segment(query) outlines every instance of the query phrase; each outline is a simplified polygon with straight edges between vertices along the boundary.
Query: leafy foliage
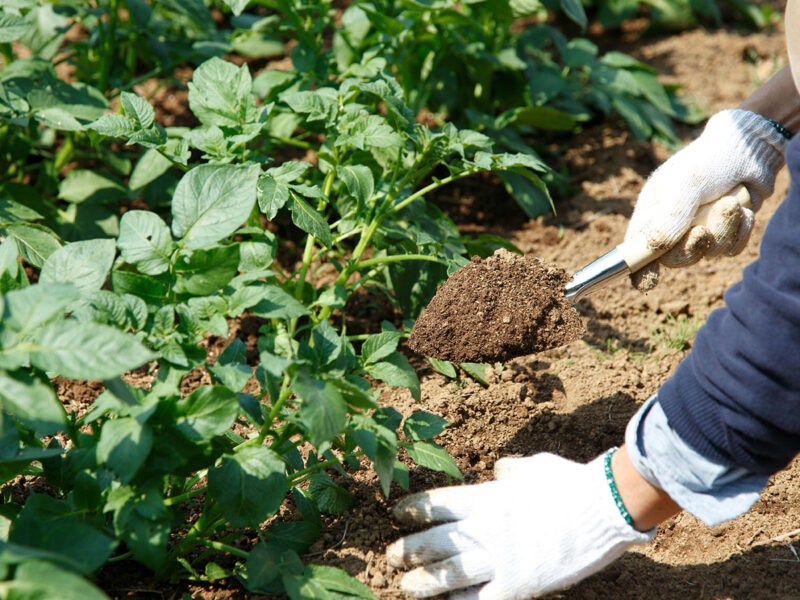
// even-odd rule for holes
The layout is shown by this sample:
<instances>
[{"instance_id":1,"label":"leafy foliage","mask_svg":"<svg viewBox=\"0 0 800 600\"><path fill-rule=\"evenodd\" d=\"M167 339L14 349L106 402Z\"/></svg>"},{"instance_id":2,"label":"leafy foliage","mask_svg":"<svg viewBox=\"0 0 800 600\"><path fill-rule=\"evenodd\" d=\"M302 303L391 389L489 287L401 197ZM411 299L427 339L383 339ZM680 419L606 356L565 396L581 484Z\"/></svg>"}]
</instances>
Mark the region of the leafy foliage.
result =
<instances>
[{"instance_id":1,"label":"leafy foliage","mask_svg":"<svg viewBox=\"0 0 800 600\"><path fill-rule=\"evenodd\" d=\"M489 236L468 240L428 198L440 187L482 171L496 171L530 216L553 208L547 185L555 176L535 150L538 141L615 110L640 137L673 138L670 120L694 118L648 66L620 53L601 54L587 38L569 39L549 24L512 29L515 18L556 11L582 26L588 21L584 3L409 1L352 2L336 27L331 1L274 0L251 7L247 1L111 0L87 3L18 0L0 6L0 157L5 167L0 183L0 484L21 475L44 477L54 493L0 504L0 589L16 598L104 598L87 580L110 560L135 559L162 577L207 580L236 576L251 593L371 599L369 590L336 568L304 565L300 557L321 533L321 513L341 514L354 501L343 483L358 469L373 468L384 494L408 486L409 468L399 455L458 479L458 466L434 440L448 424L440 417L421 410L405 417L377 401L381 384L400 388L419 401L420 381L399 345L440 282L471 256L509 243ZM172 74L178 66L191 66L188 99L191 127L165 127L136 84ZM352 304L363 294L387 296L399 318L369 333L351 333ZM102 380L105 389L90 406L65 409L53 390L56 378ZM260 59L280 55L291 38L291 68L251 74L250 67L220 58L231 53ZM257 344L229 336L229 322L244 317L258 321ZM272 519L289 497L302 517L295 521ZM202 342L215 338L230 340L218 357L207 353ZM248 549L232 543L250 529L258 532L258 543ZM133 386L121 377L133 370L151 383ZM435 128L417 122L422 110L434 113ZM482 381L485 364L460 367ZM434 367L452 378L456 366L436 360ZM188 523L184 511L188 502L196 509ZM306 160L287 159L299 150Z\"/></svg>"}]
</instances>

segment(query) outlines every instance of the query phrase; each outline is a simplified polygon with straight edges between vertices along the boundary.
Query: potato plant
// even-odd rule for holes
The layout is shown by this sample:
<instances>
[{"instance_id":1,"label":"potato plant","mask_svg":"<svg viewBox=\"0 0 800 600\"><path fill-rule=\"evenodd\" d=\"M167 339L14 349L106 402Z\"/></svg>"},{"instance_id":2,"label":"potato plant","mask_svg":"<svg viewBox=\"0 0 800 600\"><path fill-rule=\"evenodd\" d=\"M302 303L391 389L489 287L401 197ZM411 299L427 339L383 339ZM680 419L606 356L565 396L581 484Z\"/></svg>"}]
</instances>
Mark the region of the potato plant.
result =
<instances>
[{"instance_id":1,"label":"potato plant","mask_svg":"<svg viewBox=\"0 0 800 600\"><path fill-rule=\"evenodd\" d=\"M65 243L36 223L41 215L10 200L5 205L18 211L18 220L3 224L4 340L5 378L20 381L0 391L6 431L5 482L19 474L43 476L57 491L52 495L33 494L24 505L5 503L10 590L46 585L28 580L28 561L42 561L88 576L107 562L132 557L162 576L183 576L200 580L237 576L250 591L303 597L308 588L367 598L370 592L334 568L304 567L299 558L320 533L320 513L340 513L352 503L349 493L330 478L331 469L344 476L371 463L387 496L392 482L407 486L408 470L396 457L401 447L416 463L460 478L455 462L432 439L447 425L439 416L418 411L404 421L395 409L379 406L372 380L407 389L419 400L419 381L407 358L396 349L405 333L386 321L379 333L348 336L347 301L360 287L385 294L412 318L444 277L464 263L477 244L461 238L451 221L424 198L441 186L482 170L509 170L535 179L545 166L527 155L495 154L486 135L448 125L435 132L415 122L398 85L379 59L367 60L359 72L326 87L302 90L302 82L283 91L274 103L257 106L248 69L214 57L197 67L189 85L189 104L201 125L191 129L163 129L145 99L123 91L120 113L102 115L80 128L99 144L109 137L145 148L129 179L146 197L168 171L179 174L170 199L152 210L131 209L119 218L118 235ZM106 389L85 414L64 414L46 379L55 376L106 380ZM246 313L261 320L255 370L243 342L235 338L213 363L198 345L205 335L228 337L228 321ZM319 141L316 166L300 160L276 161L270 156L289 135L287 120ZM73 170L60 184L74 198L102 197L109 181L89 171ZM295 268L280 267L274 257L286 241L269 230L268 223L282 223L301 244ZM123 384L117 375L146 363L156 379L148 390ZM302 522L269 521L289 495L300 510ZM209 373L213 383L183 392L186 374L198 368ZM231 543L249 530L257 532L258 542L246 550ZM39 268L37 283L30 284L19 260ZM189 522L182 513L190 502L201 509ZM18 234L19 227L44 234L39 238ZM17 392L23 384L30 387L25 404ZM61 541L77 538L81 551Z\"/></svg>"},{"instance_id":2,"label":"potato plant","mask_svg":"<svg viewBox=\"0 0 800 600\"><path fill-rule=\"evenodd\" d=\"M465 3L449 0L430 2L379 0L353 2L341 13L341 26L336 28L330 44L326 36L337 14L327 0L299 4L285 0L276 0L269 4L285 18L270 24L275 35L298 41L291 54L295 71L311 84L322 85L328 78L358 70L365 56L376 55L385 58L415 113L424 109L459 125L489 134L498 148L535 156L543 138L577 130L585 123L612 113L621 116L640 139L655 138L674 147L678 142L672 120L695 122L703 116L675 95L676 88L662 86L654 69L626 54L614 51L601 55L596 44L584 37L569 37L545 21L555 11L585 28L588 20L582 3L570 0L557 2L487 0ZM532 219L552 210L546 188L514 173L500 174L507 189ZM256 92L267 98L289 77L285 73L265 72L256 80ZM520 18L541 20L522 29L514 25ZM550 170L544 180L552 182L559 177Z\"/></svg>"}]
</instances>

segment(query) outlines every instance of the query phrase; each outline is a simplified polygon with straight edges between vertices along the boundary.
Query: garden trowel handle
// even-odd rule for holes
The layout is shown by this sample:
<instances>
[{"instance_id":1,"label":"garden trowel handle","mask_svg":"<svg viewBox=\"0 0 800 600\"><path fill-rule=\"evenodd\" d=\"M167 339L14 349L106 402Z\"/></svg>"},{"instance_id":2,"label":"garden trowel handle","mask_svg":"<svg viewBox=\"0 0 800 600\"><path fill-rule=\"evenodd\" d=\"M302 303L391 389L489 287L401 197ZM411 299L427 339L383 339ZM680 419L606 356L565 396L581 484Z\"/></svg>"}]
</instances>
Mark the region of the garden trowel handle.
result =
<instances>
[{"instance_id":1,"label":"garden trowel handle","mask_svg":"<svg viewBox=\"0 0 800 600\"><path fill-rule=\"evenodd\" d=\"M640 234L624 242L617 247L630 272L635 272L658 258L671 249L668 248L655 249L649 246L644 235ZM750 196L747 190L743 185L739 185L727 195L714 202L705 205L695 216L688 229L706 224L712 209L719 202L730 197L734 198L743 208L751 208Z\"/></svg>"},{"instance_id":2,"label":"garden trowel handle","mask_svg":"<svg viewBox=\"0 0 800 600\"><path fill-rule=\"evenodd\" d=\"M640 235L626 241L577 272L573 276L566 286L565 294L573 303L585 296L632 272L635 272L663 255L670 248L656 249L649 246L644 235ZM712 209L723 198L733 197L743 207L751 207L749 192L741 185L722 198L703 207L691 222L690 227L705 225Z\"/></svg>"}]
</instances>

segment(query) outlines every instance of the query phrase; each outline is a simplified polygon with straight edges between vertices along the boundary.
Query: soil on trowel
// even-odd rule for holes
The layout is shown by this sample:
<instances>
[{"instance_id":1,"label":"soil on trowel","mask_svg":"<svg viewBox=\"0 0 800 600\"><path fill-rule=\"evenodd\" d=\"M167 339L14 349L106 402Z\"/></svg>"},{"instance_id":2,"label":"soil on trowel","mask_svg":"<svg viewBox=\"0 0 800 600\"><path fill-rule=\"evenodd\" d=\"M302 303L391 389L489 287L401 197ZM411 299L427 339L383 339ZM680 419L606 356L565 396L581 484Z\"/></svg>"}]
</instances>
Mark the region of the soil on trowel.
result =
<instances>
[{"instance_id":1,"label":"soil on trowel","mask_svg":"<svg viewBox=\"0 0 800 600\"><path fill-rule=\"evenodd\" d=\"M454 362L495 362L536 353L563 345L581 336L584 330L581 320L564 295L564 287L569 277L563 269L530 256L521 256L501 248L485 260L476 256L443 284L415 324L409 342L411 349L427 356Z\"/></svg>"}]
</instances>

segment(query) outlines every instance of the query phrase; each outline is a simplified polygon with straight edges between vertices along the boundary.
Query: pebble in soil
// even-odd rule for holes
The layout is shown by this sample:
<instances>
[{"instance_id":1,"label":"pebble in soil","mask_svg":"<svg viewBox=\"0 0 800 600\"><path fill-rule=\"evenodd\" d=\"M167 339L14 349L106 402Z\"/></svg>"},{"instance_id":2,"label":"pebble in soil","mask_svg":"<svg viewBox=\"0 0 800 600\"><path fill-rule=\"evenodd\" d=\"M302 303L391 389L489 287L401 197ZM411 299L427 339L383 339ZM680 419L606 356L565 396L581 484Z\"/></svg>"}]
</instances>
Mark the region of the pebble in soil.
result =
<instances>
[{"instance_id":1,"label":"pebble in soil","mask_svg":"<svg viewBox=\"0 0 800 600\"><path fill-rule=\"evenodd\" d=\"M564 295L564 288L569 277L563 269L530 256L523 256L501 249L485 259L476 257L449 278L439 289L414 326L409 343L412 349L424 355L453 362L495 362L536 353L563 345L581 336L584 328L578 315Z\"/></svg>"}]
</instances>

